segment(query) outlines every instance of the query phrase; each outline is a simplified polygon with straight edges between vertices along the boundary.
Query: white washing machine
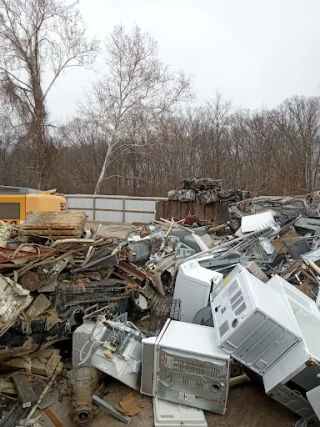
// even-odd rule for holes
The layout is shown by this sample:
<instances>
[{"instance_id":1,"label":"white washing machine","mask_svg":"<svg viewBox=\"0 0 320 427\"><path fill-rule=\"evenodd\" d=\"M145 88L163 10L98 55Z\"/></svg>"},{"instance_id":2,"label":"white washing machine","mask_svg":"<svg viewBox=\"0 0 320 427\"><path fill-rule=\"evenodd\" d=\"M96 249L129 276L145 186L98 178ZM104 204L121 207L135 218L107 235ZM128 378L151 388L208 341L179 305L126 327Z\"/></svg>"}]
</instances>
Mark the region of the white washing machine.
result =
<instances>
[{"instance_id":1,"label":"white washing machine","mask_svg":"<svg viewBox=\"0 0 320 427\"><path fill-rule=\"evenodd\" d=\"M202 267L199 263L202 259L195 259L193 260L187 261L180 266L176 280L174 294L173 298L177 300L181 300L181 321L183 322L192 323L197 312L203 308L209 305L210 294L214 288L218 286L223 281L223 275L218 272Z\"/></svg>"}]
</instances>

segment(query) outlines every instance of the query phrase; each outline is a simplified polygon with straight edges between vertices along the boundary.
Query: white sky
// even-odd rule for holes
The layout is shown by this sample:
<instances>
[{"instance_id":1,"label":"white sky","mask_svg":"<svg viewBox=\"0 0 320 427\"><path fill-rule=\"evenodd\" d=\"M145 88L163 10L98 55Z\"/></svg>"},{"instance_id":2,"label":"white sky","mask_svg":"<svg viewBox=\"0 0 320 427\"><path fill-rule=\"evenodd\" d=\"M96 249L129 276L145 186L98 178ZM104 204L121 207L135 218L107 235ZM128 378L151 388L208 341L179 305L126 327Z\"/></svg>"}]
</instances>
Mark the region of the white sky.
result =
<instances>
[{"instance_id":1,"label":"white sky","mask_svg":"<svg viewBox=\"0 0 320 427\"><path fill-rule=\"evenodd\" d=\"M188 74L193 75L194 87L198 102L202 102L214 96L218 88L224 97L233 100L234 104L246 108L273 107L294 94L312 96L320 96L320 0L80 0L79 7L88 26L89 34L102 39L121 21L128 28L136 24L158 41L160 59L175 70L182 69ZM94 71L71 69L58 81L49 98L49 106L53 119L65 119L76 114L77 102L83 100L84 89L90 90L90 85L98 77Z\"/></svg>"}]
</instances>

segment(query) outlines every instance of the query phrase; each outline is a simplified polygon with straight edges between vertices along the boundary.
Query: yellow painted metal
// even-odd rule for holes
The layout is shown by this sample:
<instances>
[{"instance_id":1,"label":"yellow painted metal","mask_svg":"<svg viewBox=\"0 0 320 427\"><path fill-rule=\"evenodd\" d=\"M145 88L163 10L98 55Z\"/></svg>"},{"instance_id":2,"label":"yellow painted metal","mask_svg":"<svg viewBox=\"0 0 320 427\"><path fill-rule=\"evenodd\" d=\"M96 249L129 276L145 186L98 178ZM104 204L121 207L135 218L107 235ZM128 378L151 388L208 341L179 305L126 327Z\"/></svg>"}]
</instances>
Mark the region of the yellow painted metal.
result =
<instances>
[{"instance_id":1,"label":"yellow painted metal","mask_svg":"<svg viewBox=\"0 0 320 427\"><path fill-rule=\"evenodd\" d=\"M10 222L15 222L19 224L27 219L28 216L33 212L41 212L46 211L57 212L66 210L66 201L65 197L47 192L38 194L14 195L3 194L5 195L0 195L0 220L4 220Z\"/></svg>"},{"instance_id":2,"label":"yellow painted metal","mask_svg":"<svg viewBox=\"0 0 320 427\"><path fill-rule=\"evenodd\" d=\"M26 197L26 213L27 217L33 212L44 212L46 211L57 212L66 210L66 200L63 196L55 195L51 195L48 193L44 193L42 194L28 194L24 197Z\"/></svg>"}]
</instances>

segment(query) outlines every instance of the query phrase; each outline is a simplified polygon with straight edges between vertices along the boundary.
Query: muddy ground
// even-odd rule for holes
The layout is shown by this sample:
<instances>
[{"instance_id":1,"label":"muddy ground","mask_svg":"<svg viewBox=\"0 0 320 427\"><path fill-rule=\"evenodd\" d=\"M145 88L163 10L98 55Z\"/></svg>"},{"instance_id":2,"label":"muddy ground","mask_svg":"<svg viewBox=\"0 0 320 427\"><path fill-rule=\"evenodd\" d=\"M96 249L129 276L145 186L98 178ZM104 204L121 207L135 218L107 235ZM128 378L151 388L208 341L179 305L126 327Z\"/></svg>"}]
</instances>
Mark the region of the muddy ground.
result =
<instances>
[{"instance_id":1,"label":"muddy ground","mask_svg":"<svg viewBox=\"0 0 320 427\"><path fill-rule=\"evenodd\" d=\"M206 419L209 427L292 427L297 419L293 413L269 397L264 392L263 387L249 383L235 387L230 390L226 414L224 416L214 414L209 412L205 412ZM153 412L152 399L135 392L136 399L136 403L143 406L143 410L136 416L132 418L131 427L153 427ZM107 386L107 393L104 398L109 403L115 406L132 390L115 380L111 380ZM64 427L70 427L75 426L69 414L71 403L69 396L64 396L63 401L55 404L51 408L52 412L58 417ZM135 229L132 224L112 223L103 223L101 234L109 237L110 236L120 239L125 239L127 233ZM93 422L88 426L93 427L119 427L125 425L108 414L101 409L100 413L95 417ZM43 412L42 419L44 427L55 427L54 423ZM98 224L92 221L88 221L87 226L94 227Z\"/></svg>"}]
</instances>

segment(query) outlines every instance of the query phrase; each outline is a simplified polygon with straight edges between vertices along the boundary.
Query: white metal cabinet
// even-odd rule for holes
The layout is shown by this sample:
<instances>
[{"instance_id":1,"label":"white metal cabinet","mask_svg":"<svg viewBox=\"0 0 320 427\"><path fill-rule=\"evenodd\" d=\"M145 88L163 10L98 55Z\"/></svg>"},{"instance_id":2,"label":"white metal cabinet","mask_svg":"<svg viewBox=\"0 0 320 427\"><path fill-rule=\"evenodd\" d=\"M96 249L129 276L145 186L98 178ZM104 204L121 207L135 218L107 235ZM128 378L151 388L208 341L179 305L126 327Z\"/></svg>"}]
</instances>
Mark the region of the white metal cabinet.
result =
<instances>
[{"instance_id":1,"label":"white metal cabinet","mask_svg":"<svg viewBox=\"0 0 320 427\"><path fill-rule=\"evenodd\" d=\"M226 285L212 300L212 311L219 347L256 372L263 376L273 365L302 340L300 330L282 296L251 274L243 267L237 267L237 275L230 274L231 279Z\"/></svg>"},{"instance_id":2,"label":"white metal cabinet","mask_svg":"<svg viewBox=\"0 0 320 427\"><path fill-rule=\"evenodd\" d=\"M307 397L317 416L320 422L320 386L317 387L307 392Z\"/></svg>"},{"instance_id":3,"label":"white metal cabinet","mask_svg":"<svg viewBox=\"0 0 320 427\"><path fill-rule=\"evenodd\" d=\"M150 348L152 341L143 340L142 383L141 392L149 394L151 389L154 396L161 399L223 414L226 408L229 385L230 369L230 357L217 347L214 329L203 326L173 321L169 319L165 325L154 346L154 373L153 378L145 371L147 359L151 360ZM145 352L145 343L149 348ZM149 377L149 384L146 382Z\"/></svg>"},{"instance_id":4,"label":"white metal cabinet","mask_svg":"<svg viewBox=\"0 0 320 427\"><path fill-rule=\"evenodd\" d=\"M174 294L173 298L177 300L181 300L181 321L185 322L192 323L195 315L198 311L205 307L209 304L210 293L214 287L218 286L223 279L223 275L217 272L200 266L199 263L200 260L190 260L180 265L176 280Z\"/></svg>"}]
</instances>

